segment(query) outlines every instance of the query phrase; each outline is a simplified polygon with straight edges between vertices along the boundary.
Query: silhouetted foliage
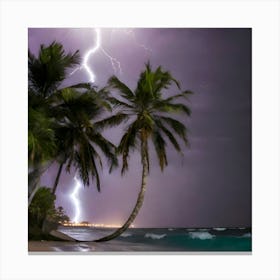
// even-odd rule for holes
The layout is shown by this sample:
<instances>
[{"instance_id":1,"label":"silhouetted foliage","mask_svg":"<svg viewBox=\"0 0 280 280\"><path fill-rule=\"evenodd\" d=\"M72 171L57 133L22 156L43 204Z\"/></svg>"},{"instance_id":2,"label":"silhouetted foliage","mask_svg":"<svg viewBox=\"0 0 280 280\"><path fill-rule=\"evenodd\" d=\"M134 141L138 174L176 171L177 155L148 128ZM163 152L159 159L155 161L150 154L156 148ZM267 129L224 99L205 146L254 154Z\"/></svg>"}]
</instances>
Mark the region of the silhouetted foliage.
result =
<instances>
[{"instance_id":1,"label":"silhouetted foliage","mask_svg":"<svg viewBox=\"0 0 280 280\"><path fill-rule=\"evenodd\" d=\"M72 68L79 65L80 59L79 52L65 54L65 52L62 45L56 42L54 42L46 47L45 45L41 45L38 57L34 56L29 50L28 55L28 66L29 88L31 88L36 92L41 95L45 98L53 94L58 88L65 79L67 74L67 71Z\"/></svg>"},{"instance_id":2,"label":"silhouetted foliage","mask_svg":"<svg viewBox=\"0 0 280 280\"><path fill-rule=\"evenodd\" d=\"M62 207L55 208L55 203L56 195L52 194L50 189L46 187L41 187L36 193L32 202L29 207L28 212L28 217L29 227L37 227L42 228L43 223L46 217L50 222L57 223L61 223L65 221L69 221L69 218L65 213Z\"/></svg>"}]
</instances>

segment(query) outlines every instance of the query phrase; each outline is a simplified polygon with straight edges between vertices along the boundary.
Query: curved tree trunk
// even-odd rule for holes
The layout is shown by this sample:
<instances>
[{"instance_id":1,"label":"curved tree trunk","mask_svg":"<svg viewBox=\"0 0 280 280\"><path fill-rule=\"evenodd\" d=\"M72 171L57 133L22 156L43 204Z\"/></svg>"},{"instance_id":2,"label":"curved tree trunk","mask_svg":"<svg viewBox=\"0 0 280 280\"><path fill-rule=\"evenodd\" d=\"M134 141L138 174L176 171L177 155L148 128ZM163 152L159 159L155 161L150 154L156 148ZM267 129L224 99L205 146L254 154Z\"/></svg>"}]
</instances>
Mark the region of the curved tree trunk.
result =
<instances>
[{"instance_id":1,"label":"curved tree trunk","mask_svg":"<svg viewBox=\"0 0 280 280\"><path fill-rule=\"evenodd\" d=\"M28 207L29 207L34 197L40 186L39 183L40 177L38 177L34 183L33 181L32 190L29 196L28 197Z\"/></svg>"},{"instance_id":2,"label":"curved tree trunk","mask_svg":"<svg viewBox=\"0 0 280 280\"><path fill-rule=\"evenodd\" d=\"M28 173L28 206L30 205L36 193L40 186L39 184L41 175L46 171L53 162L52 160L51 162L49 162L44 165L37 165L33 170Z\"/></svg>"},{"instance_id":3,"label":"curved tree trunk","mask_svg":"<svg viewBox=\"0 0 280 280\"><path fill-rule=\"evenodd\" d=\"M52 194L55 194L57 188L61 173L64 163L61 163L59 167L59 168L55 181L52 191Z\"/></svg>"},{"instance_id":4,"label":"curved tree trunk","mask_svg":"<svg viewBox=\"0 0 280 280\"><path fill-rule=\"evenodd\" d=\"M142 174L141 189L138 195L137 201L135 206L131 214L127 220L122 227L121 227L111 234L107 236L97 240L93 241L98 242L108 241L113 239L121 235L132 223L136 217L142 205L144 200L144 196L146 189L146 181L148 173L148 164L144 146L145 146L145 144L143 140L141 144L142 166L143 164Z\"/></svg>"}]
</instances>

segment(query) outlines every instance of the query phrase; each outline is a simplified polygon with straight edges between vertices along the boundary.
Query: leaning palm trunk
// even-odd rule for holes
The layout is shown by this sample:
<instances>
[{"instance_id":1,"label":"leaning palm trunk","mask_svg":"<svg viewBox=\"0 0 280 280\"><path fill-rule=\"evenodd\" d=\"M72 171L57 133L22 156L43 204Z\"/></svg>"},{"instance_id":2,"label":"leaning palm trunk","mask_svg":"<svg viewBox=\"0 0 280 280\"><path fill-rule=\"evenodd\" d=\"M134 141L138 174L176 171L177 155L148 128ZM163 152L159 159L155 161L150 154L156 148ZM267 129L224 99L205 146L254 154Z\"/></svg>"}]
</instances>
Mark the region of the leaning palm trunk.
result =
<instances>
[{"instance_id":1,"label":"leaning palm trunk","mask_svg":"<svg viewBox=\"0 0 280 280\"><path fill-rule=\"evenodd\" d=\"M32 190L28 197L28 207L29 207L34 197L40 186L39 183L40 177L38 177L34 183L32 185Z\"/></svg>"},{"instance_id":2,"label":"leaning palm trunk","mask_svg":"<svg viewBox=\"0 0 280 280\"><path fill-rule=\"evenodd\" d=\"M59 168L55 181L52 191L52 194L55 194L56 192L56 191L60 177L61 173L64 163L61 163L59 167Z\"/></svg>"},{"instance_id":3,"label":"leaning palm trunk","mask_svg":"<svg viewBox=\"0 0 280 280\"><path fill-rule=\"evenodd\" d=\"M41 176L52 163L52 161L46 164L42 165L42 164L36 166L33 170L29 172L28 177L28 206L30 205L34 197L40 186L39 184L40 182L40 178Z\"/></svg>"},{"instance_id":4,"label":"leaning palm trunk","mask_svg":"<svg viewBox=\"0 0 280 280\"><path fill-rule=\"evenodd\" d=\"M137 201L135 206L131 214L127 220L122 227L116 230L116 231L109 235L100 239L96 240L95 241L95 242L99 242L108 241L113 239L119 236L125 231L126 231L133 222L135 219L143 203L146 189L146 183L148 172L148 163L145 151L144 150L144 142L143 140L141 144L142 164L143 165L142 174L141 189L138 195Z\"/></svg>"}]
</instances>

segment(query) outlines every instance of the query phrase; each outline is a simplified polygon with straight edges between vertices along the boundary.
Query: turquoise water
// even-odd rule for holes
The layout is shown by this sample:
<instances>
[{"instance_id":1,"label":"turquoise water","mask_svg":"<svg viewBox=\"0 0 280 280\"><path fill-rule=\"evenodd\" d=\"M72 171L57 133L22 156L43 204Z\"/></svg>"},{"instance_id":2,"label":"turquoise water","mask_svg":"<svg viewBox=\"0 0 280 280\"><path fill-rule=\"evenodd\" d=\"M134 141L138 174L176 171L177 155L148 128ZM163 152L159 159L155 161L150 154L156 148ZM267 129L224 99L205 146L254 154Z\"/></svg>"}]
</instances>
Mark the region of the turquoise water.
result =
<instances>
[{"instance_id":1,"label":"turquoise water","mask_svg":"<svg viewBox=\"0 0 280 280\"><path fill-rule=\"evenodd\" d=\"M113 241L118 241L119 250L122 251L124 247L126 251L136 247L138 251L175 251L198 252L250 252L252 248L251 228L197 228L193 229L185 228L134 228L129 229ZM91 241L99 238L113 232L113 229L103 228L77 227L60 227L60 231L69 235L80 241Z\"/></svg>"}]
</instances>

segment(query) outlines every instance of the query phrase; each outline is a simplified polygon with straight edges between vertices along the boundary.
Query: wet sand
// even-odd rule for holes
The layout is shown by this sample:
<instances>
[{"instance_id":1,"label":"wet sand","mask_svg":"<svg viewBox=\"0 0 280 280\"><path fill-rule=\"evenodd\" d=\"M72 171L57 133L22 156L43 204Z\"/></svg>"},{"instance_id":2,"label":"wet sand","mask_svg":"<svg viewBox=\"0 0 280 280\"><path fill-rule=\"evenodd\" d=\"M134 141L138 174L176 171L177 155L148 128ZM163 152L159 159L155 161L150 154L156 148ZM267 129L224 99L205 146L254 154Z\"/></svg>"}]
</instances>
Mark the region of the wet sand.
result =
<instances>
[{"instance_id":1,"label":"wet sand","mask_svg":"<svg viewBox=\"0 0 280 280\"><path fill-rule=\"evenodd\" d=\"M107 242L78 242L64 241L66 242L60 241L28 241L28 251L31 252L90 252L118 252L125 251L123 252L144 251L157 251L160 249L156 246L139 243L132 243L114 240Z\"/></svg>"}]
</instances>

